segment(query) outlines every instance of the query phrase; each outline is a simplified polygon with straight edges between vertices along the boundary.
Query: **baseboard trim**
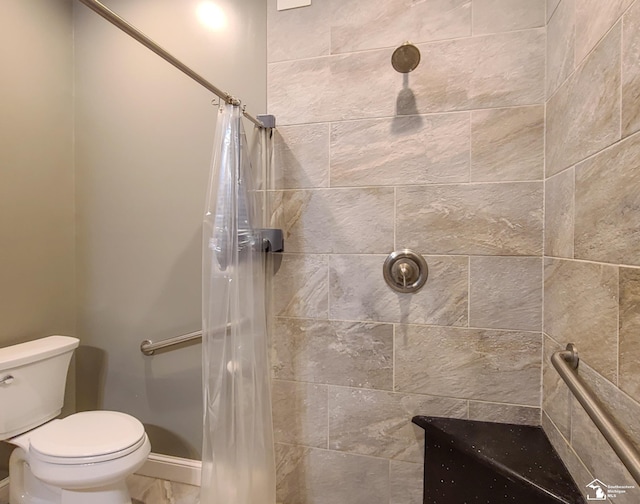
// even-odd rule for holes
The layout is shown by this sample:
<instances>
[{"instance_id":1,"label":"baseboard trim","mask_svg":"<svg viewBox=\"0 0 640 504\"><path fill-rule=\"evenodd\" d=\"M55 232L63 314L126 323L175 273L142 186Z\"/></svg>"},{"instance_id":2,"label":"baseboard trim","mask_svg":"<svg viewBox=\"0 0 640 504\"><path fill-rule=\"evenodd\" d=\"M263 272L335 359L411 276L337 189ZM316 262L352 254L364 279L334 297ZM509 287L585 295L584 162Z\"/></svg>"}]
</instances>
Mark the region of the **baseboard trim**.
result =
<instances>
[{"instance_id":1,"label":"baseboard trim","mask_svg":"<svg viewBox=\"0 0 640 504\"><path fill-rule=\"evenodd\" d=\"M8 477L0 481L0 500L2 500L8 502L9 496L9 479Z\"/></svg>"},{"instance_id":2,"label":"baseboard trim","mask_svg":"<svg viewBox=\"0 0 640 504\"><path fill-rule=\"evenodd\" d=\"M136 472L139 475L191 485L200 486L201 478L201 461L151 453L144 465ZM0 499L8 500L9 484L9 477L0 481Z\"/></svg>"},{"instance_id":3,"label":"baseboard trim","mask_svg":"<svg viewBox=\"0 0 640 504\"><path fill-rule=\"evenodd\" d=\"M135 474L160 479L191 485L200 486L201 480L201 461L176 457L159 454L151 453L144 465Z\"/></svg>"}]
</instances>

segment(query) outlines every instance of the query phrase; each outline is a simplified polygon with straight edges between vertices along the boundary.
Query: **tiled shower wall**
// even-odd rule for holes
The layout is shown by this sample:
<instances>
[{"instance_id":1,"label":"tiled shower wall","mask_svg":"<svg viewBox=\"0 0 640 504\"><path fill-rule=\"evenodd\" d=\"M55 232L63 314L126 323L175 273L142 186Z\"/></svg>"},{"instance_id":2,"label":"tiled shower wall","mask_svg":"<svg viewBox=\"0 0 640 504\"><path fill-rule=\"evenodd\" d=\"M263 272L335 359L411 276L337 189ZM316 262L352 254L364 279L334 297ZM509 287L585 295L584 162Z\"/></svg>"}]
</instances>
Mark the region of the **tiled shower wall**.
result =
<instances>
[{"instance_id":1,"label":"tiled shower wall","mask_svg":"<svg viewBox=\"0 0 640 504\"><path fill-rule=\"evenodd\" d=\"M422 414L540 424L542 334L545 51L546 4L541 0L385 0L314 0L310 7L278 12L270 0L268 18L268 110L278 118L278 164L283 168L272 200L286 231L286 252L275 282L274 381L274 419L277 445L279 502L417 503L422 501L422 432L409 422L413 415ZM407 247L423 254L429 263L429 282L416 295L396 294L384 284L381 267L388 252ZM418 45L423 61L413 73L404 76L394 71L389 60L394 48L408 40Z\"/></svg>"},{"instance_id":2,"label":"tiled shower wall","mask_svg":"<svg viewBox=\"0 0 640 504\"><path fill-rule=\"evenodd\" d=\"M627 433L640 447L640 239L640 0L550 0L548 4L546 174L544 337L544 405L543 425L582 488L595 477L610 485L636 485L635 489L616 497L615 503L640 503L640 490L548 362L550 354L573 341L581 354L580 373L594 388Z\"/></svg>"}]
</instances>

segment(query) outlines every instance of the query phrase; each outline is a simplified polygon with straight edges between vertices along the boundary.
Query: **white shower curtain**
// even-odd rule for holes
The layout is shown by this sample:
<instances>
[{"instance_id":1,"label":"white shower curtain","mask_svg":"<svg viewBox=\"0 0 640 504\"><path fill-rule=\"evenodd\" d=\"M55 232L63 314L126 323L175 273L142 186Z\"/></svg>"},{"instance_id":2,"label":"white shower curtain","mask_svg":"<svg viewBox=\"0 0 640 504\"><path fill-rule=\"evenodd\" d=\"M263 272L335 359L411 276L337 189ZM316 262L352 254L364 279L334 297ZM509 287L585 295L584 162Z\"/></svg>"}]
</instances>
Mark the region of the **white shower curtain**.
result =
<instances>
[{"instance_id":1,"label":"white shower curtain","mask_svg":"<svg viewBox=\"0 0 640 504\"><path fill-rule=\"evenodd\" d=\"M275 471L270 392L270 370L268 362L265 261L259 229L263 223L262 202L255 187L255 176L264 170L259 166L251 166L242 123L242 112L238 106L226 105L219 112L203 230L203 367L204 417L201 504L275 504ZM269 136L257 134L255 138L263 140Z\"/></svg>"}]
</instances>

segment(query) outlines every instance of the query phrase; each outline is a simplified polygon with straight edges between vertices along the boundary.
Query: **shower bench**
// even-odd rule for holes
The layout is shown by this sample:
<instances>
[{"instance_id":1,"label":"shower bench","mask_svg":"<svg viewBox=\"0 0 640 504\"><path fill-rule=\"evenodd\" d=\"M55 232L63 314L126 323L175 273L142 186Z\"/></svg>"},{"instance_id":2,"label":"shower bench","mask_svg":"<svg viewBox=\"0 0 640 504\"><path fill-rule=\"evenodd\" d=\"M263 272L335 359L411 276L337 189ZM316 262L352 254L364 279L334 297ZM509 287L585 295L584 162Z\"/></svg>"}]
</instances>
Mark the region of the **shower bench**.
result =
<instances>
[{"instance_id":1,"label":"shower bench","mask_svg":"<svg viewBox=\"0 0 640 504\"><path fill-rule=\"evenodd\" d=\"M541 427L527 426L424 416L416 416L411 421L425 430L424 504L585 504L585 500L560 458L550 443Z\"/></svg>"}]
</instances>

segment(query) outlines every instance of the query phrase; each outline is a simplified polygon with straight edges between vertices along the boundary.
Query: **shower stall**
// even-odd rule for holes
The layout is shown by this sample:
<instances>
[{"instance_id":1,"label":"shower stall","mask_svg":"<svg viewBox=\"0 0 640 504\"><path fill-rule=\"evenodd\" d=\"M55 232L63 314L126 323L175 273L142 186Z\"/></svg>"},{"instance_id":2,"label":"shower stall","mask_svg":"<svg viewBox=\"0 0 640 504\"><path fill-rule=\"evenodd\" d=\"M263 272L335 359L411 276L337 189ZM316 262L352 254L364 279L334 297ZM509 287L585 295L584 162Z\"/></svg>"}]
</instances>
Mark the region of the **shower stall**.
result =
<instances>
[{"instance_id":1,"label":"shower stall","mask_svg":"<svg viewBox=\"0 0 640 504\"><path fill-rule=\"evenodd\" d=\"M590 400L574 399L576 373L613 420L614 435L640 446L639 302L638 213L640 146L640 1L534 0L308 0L290 9L277 0L222 0L201 11L199 0L104 0L107 5L221 89L236 92L251 115L266 111L278 118L274 154L280 171L261 201L282 224L287 246L273 279L271 357L277 503L416 504L430 502L423 491L425 432L410 420L416 416L424 425L456 427L458 420L541 427L586 500L610 493L618 504L640 502L640 490L623 452L627 445L604 437L595 423L606 424ZM207 90L76 2L69 0L4 0L0 5L0 25L2 60L19 71L6 73L0 155L12 167L0 198L3 267L0 345L49 331L77 335L83 340L75 366L77 410L103 408L126 411L144 421L158 464L202 460L201 351L193 333L201 331L202 213L219 105ZM392 250L412 249L426 260L427 281L417 293L394 291L385 283L382 266ZM191 340L147 357L138 350L141 341L159 342L182 335ZM398 46L410 51L404 76L393 70L392 54ZM567 343L575 343L581 357L577 373L566 366ZM230 318L209 326L225 332L244 322ZM401 268L401 289L411 283ZM237 373L235 363L217 373ZM186 471L182 481L198 484Z\"/></svg>"}]
</instances>

